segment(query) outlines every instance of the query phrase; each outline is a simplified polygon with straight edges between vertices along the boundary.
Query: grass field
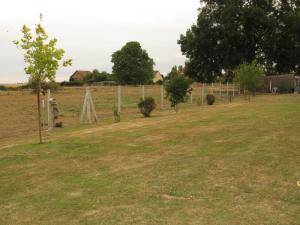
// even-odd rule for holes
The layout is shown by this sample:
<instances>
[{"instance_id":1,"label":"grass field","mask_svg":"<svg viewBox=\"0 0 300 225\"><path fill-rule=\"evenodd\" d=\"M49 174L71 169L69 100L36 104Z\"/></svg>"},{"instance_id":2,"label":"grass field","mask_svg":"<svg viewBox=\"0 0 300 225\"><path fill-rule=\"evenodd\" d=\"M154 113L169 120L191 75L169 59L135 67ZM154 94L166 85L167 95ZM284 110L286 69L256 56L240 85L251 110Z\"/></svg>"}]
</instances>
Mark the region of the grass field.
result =
<instances>
[{"instance_id":1,"label":"grass field","mask_svg":"<svg viewBox=\"0 0 300 225\"><path fill-rule=\"evenodd\" d=\"M296 184L300 177L300 140L299 136L300 124L300 95L257 96L250 102L240 100L233 103L213 106L182 108L178 114L168 111L156 111L150 119L135 118L116 124L108 124L89 126L58 131L51 134L46 144L41 145L28 143L0 149L0 224L29 224L171 224L219 224L243 225L278 224L300 224L300 189Z\"/></svg>"}]
</instances>

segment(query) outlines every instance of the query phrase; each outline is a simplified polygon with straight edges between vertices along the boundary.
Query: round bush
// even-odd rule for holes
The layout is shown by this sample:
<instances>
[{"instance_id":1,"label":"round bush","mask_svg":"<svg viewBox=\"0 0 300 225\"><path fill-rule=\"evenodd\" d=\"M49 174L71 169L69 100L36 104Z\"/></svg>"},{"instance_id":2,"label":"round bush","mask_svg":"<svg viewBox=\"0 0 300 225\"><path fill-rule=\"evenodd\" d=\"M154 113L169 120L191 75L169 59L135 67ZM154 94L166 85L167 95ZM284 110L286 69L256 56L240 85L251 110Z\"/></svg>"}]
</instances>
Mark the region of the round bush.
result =
<instances>
[{"instance_id":1,"label":"round bush","mask_svg":"<svg viewBox=\"0 0 300 225\"><path fill-rule=\"evenodd\" d=\"M209 94L206 96L207 102L208 105L213 105L215 101L215 96L213 94Z\"/></svg>"},{"instance_id":2,"label":"round bush","mask_svg":"<svg viewBox=\"0 0 300 225\"><path fill-rule=\"evenodd\" d=\"M138 105L138 107L140 111L144 116L145 117L150 117L151 112L156 108L156 104L154 98L150 97L146 97L143 101L143 99L140 99L140 101Z\"/></svg>"}]
</instances>

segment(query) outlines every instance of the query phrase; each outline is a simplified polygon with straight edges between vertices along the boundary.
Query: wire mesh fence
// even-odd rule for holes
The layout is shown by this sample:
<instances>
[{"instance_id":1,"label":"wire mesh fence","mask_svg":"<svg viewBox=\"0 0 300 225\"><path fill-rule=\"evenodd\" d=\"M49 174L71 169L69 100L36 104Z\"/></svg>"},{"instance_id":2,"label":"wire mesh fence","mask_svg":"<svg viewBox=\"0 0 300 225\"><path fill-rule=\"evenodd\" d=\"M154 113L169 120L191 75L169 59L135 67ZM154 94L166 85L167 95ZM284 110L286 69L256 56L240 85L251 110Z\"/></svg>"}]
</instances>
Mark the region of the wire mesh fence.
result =
<instances>
[{"instance_id":1,"label":"wire mesh fence","mask_svg":"<svg viewBox=\"0 0 300 225\"><path fill-rule=\"evenodd\" d=\"M155 99L157 106L157 110L171 110L170 104L166 98L164 89L162 85L148 85L140 86L91 86L90 90L97 115L100 121L114 121L114 108L120 107L121 119L141 116L137 106L140 99L150 96ZM37 130L37 123L36 96L30 90L25 91L0 92L0 102L1 106L0 115L1 120L0 133L0 141L12 137L23 137L34 134ZM80 125L80 116L82 111L83 103L86 91L86 87L65 87L51 93L51 97L55 99L58 105L59 111L59 117L58 121L62 121L64 127L72 128ZM216 104L223 104L228 102L229 96L236 96L240 95L239 85L235 84L228 84L216 83L210 84L194 83L192 93L187 101L179 106L182 108L206 104L206 94L214 94L216 98ZM42 112L43 124L43 129L47 130L47 94L42 99L42 104L43 108Z\"/></svg>"}]
</instances>

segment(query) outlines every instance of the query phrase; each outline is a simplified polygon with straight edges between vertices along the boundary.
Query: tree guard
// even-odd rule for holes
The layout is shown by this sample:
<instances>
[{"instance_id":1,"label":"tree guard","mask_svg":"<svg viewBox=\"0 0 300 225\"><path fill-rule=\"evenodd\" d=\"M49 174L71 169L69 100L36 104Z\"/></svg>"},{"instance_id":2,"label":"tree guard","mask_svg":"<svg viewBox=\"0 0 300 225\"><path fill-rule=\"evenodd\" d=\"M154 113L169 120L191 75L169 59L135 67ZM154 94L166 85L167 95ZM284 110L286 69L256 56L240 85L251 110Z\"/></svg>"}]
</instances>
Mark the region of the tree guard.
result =
<instances>
[{"instance_id":1,"label":"tree guard","mask_svg":"<svg viewBox=\"0 0 300 225\"><path fill-rule=\"evenodd\" d=\"M88 123L97 122L98 120L98 118L96 114L95 108L93 103L91 94L90 89L91 88L86 88L86 93L85 97L82 111L80 121L82 123Z\"/></svg>"}]
</instances>

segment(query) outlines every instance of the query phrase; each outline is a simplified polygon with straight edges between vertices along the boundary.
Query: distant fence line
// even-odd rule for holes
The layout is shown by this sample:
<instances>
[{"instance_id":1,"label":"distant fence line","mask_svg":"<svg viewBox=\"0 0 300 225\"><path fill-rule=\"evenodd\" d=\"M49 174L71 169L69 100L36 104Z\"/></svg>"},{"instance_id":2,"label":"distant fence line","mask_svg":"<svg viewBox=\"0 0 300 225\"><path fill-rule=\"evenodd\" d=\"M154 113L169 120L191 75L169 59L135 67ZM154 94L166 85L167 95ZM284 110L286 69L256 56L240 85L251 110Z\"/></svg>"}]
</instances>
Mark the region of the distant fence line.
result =
<instances>
[{"instance_id":1,"label":"distant fence line","mask_svg":"<svg viewBox=\"0 0 300 225\"><path fill-rule=\"evenodd\" d=\"M136 118L141 116L137 105L140 100L149 96L154 97L158 110L171 110L171 106L167 99L163 85L141 85L137 86L129 85L124 85L120 86L90 86L91 95L95 106L95 110L100 121L114 121L114 111L115 107L121 115L122 120L128 118ZM5 123L0 128L0 139L5 138L22 136L36 133L37 128L36 96L29 90L0 92L0 101L2 108L0 112L0 116ZM59 120L63 122L63 127L75 127L79 125L86 92L86 87L61 87L56 91L52 92L50 97L54 98L57 103L59 111ZM216 104L220 104L229 102L229 96L239 95L241 92L238 84L226 83L227 84L217 83L194 83L192 93L186 103L181 104L181 108L197 105L202 105L206 104L206 94L214 94L216 98ZM43 102L43 116L44 130L48 129L47 95L42 96Z\"/></svg>"},{"instance_id":2,"label":"distant fence line","mask_svg":"<svg viewBox=\"0 0 300 225\"><path fill-rule=\"evenodd\" d=\"M153 97L158 105L160 110L163 110L171 107L167 102L165 90L163 85L118 85L116 86L89 86L88 88L91 90L92 98L95 99L96 111L102 111L102 117L109 118L112 114L107 112L109 108L117 107L118 114L128 114L129 109L136 109L135 113L138 112L137 105L140 99L144 99L149 96ZM217 99L227 98L230 96L234 96L241 94L240 84L230 83L223 84L221 83L192 83L192 91L189 97L191 99L185 103L189 103L193 104L200 101L202 106L205 104L206 94L214 94ZM61 90L66 92L69 90L75 91L74 90L82 91L82 97L87 87L66 87ZM64 104L59 101L60 105ZM54 95L55 98L55 92Z\"/></svg>"},{"instance_id":3,"label":"distant fence line","mask_svg":"<svg viewBox=\"0 0 300 225\"><path fill-rule=\"evenodd\" d=\"M192 104L195 96L201 97L202 103L203 105L206 94L210 94L219 95L219 97L227 97L231 96L240 95L241 93L240 85L236 83L228 83L228 82L224 84L220 82L218 83L200 83L196 82L192 84L192 91L190 95L190 101ZM124 85L100 86L94 85L92 86L71 87L62 87L66 90L71 89L86 90L87 87L92 88L110 88L117 87L116 90L117 101L116 101L118 108L118 112L121 113L123 108L124 104L122 100L124 96L123 95L123 88L127 88L129 87L136 88L140 96L140 99L145 99L145 96L151 96L152 90L149 95L147 92L148 89L153 89L153 87L157 87L160 97L158 98L160 103L160 109L163 110L165 103L165 94L164 85ZM126 104L125 107L130 105Z\"/></svg>"}]
</instances>

